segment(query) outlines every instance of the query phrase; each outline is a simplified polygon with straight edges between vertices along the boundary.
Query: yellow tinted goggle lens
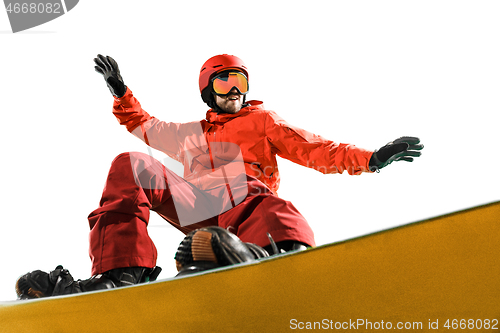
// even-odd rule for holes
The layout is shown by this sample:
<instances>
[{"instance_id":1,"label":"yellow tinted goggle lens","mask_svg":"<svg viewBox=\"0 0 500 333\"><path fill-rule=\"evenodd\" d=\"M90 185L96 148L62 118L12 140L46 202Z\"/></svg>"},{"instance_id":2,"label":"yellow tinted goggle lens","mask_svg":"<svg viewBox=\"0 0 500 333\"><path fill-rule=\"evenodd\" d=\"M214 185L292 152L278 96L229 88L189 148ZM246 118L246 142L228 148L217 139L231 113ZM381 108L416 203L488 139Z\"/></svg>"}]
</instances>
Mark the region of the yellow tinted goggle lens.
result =
<instances>
[{"instance_id":1,"label":"yellow tinted goggle lens","mask_svg":"<svg viewBox=\"0 0 500 333\"><path fill-rule=\"evenodd\" d=\"M213 89L216 94L223 95L228 94L235 86L241 94L246 94L248 91L248 83L247 79L243 74L235 72L228 72L230 73L225 73L215 77L213 80Z\"/></svg>"}]
</instances>

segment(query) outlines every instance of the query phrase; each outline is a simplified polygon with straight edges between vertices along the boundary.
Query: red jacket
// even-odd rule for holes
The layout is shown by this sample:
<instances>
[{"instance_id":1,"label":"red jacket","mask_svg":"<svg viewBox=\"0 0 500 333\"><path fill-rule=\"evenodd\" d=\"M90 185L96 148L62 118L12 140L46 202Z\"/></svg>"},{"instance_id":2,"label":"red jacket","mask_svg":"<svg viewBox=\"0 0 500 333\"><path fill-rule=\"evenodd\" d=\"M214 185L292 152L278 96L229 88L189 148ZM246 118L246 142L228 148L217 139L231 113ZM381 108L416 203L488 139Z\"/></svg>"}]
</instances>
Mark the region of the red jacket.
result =
<instances>
[{"instance_id":1,"label":"red jacket","mask_svg":"<svg viewBox=\"0 0 500 333\"><path fill-rule=\"evenodd\" d=\"M211 110L208 111L204 120L187 123L171 123L160 121L143 110L139 102L129 88L122 98L115 98L113 112L120 124L125 125L128 131L145 141L148 145L165 153L184 165L184 178L202 189L208 189L215 184L212 181L214 172L223 160L241 159L244 163L244 172L260 180L276 193L279 187L280 177L276 159L276 155L296 163L316 170L323 173L341 173L346 171L351 175L369 172L368 163L373 152L348 144L334 142L291 125L272 111L264 109L263 103L259 101L251 101L236 114L217 113ZM232 143L241 150L235 152L225 146L219 149L217 156L209 149L222 142Z\"/></svg>"}]
</instances>

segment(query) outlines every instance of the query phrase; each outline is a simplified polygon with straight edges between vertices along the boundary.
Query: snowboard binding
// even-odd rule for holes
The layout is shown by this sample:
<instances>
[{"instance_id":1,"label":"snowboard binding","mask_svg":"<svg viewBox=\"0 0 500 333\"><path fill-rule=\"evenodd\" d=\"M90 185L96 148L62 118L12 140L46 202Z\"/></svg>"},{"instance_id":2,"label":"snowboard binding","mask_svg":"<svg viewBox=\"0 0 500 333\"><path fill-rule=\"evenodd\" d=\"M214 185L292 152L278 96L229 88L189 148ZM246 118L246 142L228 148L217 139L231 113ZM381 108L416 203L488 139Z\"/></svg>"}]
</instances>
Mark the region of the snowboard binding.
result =
<instances>
[{"instance_id":1,"label":"snowboard binding","mask_svg":"<svg viewBox=\"0 0 500 333\"><path fill-rule=\"evenodd\" d=\"M79 293L91 291L109 289L141 283L155 280L161 271L161 267L156 267L152 269L140 267L131 267L114 269L104 273L92 277L86 280L75 280L68 270L59 265L52 271L48 273L38 270L32 271L20 277L16 283L16 292L19 299L31 299L54 296Z\"/></svg>"},{"instance_id":2,"label":"snowboard binding","mask_svg":"<svg viewBox=\"0 0 500 333\"><path fill-rule=\"evenodd\" d=\"M215 268L246 262L269 256L268 252L256 244L242 242L238 237L225 229L216 226L197 229L187 234L181 243L175 256L176 264L178 272L177 277Z\"/></svg>"}]
</instances>

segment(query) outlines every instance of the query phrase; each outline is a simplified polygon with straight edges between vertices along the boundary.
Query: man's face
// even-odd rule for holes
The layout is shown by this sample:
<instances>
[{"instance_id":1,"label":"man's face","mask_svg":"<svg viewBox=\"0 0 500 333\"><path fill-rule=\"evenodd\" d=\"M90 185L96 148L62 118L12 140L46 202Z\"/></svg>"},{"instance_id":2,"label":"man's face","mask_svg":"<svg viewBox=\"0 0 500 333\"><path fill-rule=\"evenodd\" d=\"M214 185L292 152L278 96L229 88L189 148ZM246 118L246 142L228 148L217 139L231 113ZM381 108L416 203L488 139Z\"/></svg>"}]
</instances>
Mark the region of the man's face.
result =
<instances>
[{"instance_id":1,"label":"man's face","mask_svg":"<svg viewBox=\"0 0 500 333\"><path fill-rule=\"evenodd\" d=\"M243 95L239 93L237 89L233 88L227 95L222 96L214 95L216 104L222 111L226 113L233 114L239 112L242 107L243 101Z\"/></svg>"}]
</instances>

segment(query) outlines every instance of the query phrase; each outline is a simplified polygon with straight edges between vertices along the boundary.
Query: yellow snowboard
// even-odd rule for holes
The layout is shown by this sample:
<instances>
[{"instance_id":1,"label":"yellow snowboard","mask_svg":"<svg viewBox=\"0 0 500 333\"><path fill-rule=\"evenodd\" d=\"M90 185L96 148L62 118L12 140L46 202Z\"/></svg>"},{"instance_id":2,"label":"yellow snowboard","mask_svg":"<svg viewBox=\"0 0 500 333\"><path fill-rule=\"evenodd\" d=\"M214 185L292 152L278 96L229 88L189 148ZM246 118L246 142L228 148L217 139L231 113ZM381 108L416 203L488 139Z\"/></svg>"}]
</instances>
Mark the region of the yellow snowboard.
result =
<instances>
[{"instance_id":1,"label":"yellow snowboard","mask_svg":"<svg viewBox=\"0 0 500 333\"><path fill-rule=\"evenodd\" d=\"M489 204L353 239L299 252L267 258L254 262L206 272L191 276L112 290L48 298L39 300L0 302L0 333L38 332L279 332L319 330L343 330L374 331L392 329L446 331L470 331L474 328L494 332L500 328L500 202Z\"/></svg>"}]
</instances>

